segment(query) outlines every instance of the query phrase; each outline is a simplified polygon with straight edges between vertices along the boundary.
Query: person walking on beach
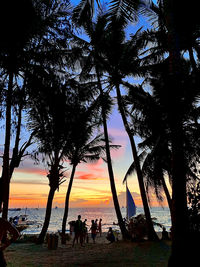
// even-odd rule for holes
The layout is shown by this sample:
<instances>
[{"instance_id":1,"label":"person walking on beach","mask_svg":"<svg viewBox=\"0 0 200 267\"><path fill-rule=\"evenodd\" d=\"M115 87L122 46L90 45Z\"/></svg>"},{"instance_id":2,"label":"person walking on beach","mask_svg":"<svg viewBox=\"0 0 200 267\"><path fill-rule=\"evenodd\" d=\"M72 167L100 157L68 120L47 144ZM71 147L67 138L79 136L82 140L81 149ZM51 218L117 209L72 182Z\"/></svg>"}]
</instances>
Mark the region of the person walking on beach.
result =
<instances>
[{"instance_id":1,"label":"person walking on beach","mask_svg":"<svg viewBox=\"0 0 200 267\"><path fill-rule=\"evenodd\" d=\"M17 229L9 222L6 220L2 218L0 218L0 267L3 267L7 266L6 260L5 260L3 252L7 247L19 237L19 233ZM0 199L0 214L2 211L2 202ZM8 239L7 236L8 233L10 237L11 236L12 237ZM1 194L0 197L2 196Z\"/></svg>"},{"instance_id":2,"label":"person walking on beach","mask_svg":"<svg viewBox=\"0 0 200 267\"><path fill-rule=\"evenodd\" d=\"M81 220L81 215L78 215L78 219L76 220L74 228L75 234L73 241L72 247L74 247L75 240L76 241L77 241L78 244L78 239L80 239L80 243L82 247L83 245L83 222Z\"/></svg>"},{"instance_id":3,"label":"person walking on beach","mask_svg":"<svg viewBox=\"0 0 200 267\"><path fill-rule=\"evenodd\" d=\"M101 238L102 232L102 219L100 217L98 228L100 236Z\"/></svg>"},{"instance_id":4,"label":"person walking on beach","mask_svg":"<svg viewBox=\"0 0 200 267\"><path fill-rule=\"evenodd\" d=\"M94 244L95 242L97 231L97 225L94 221L93 219L91 222L92 223L91 226L90 231L91 229L91 236Z\"/></svg>"}]
</instances>

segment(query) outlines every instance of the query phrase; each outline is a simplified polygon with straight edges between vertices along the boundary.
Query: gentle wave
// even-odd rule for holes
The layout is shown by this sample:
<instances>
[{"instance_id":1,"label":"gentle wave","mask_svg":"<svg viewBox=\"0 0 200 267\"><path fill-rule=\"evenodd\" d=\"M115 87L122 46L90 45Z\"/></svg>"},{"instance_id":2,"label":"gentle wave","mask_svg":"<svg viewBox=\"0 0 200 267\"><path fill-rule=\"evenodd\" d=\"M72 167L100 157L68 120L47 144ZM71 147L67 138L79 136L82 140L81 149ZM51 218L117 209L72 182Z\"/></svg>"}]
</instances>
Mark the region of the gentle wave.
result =
<instances>
[{"instance_id":1,"label":"gentle wave","mask_svg":"<svg viewBox=\"0 0 200 267\"><path fill-rule=\"evenodd\" d=\"M87 219L88 226L92 225L91 224L91 220L99 219L102 218L102 230L107 233L108 228L112 225L112 227L117 229L119 227L113 224L117 222L116 214L114 208L70 208L68 215L68 222L72 220L76 220L78 215L80 214L82 219L83 220ZM23 233L30 234L36 234L40 233L44 219L45 215L45 208L37 209L27 209L29 208L18 211L9 211L9 217L13 217L22 214L28 214L28 220L36 222L34 224L29 226ZM161 208L163 207L152 207L151 210L151 216L157 219L156 221L167 228L168 232L171 226L171 221L169 209L167 207ZM62 225L62 220L64 209L62 208L52 208L51 218L48 230L50 232L56 232L61 229ZM143 208L138 207L137 210L136 215L144 213ZM122 207L121 212L123 217L126 217L126 209ZM155 231L161 231L161 227L155 226ZM69 230L68 223L67 225L67 230Z\"/></svg>"}]
</instances>

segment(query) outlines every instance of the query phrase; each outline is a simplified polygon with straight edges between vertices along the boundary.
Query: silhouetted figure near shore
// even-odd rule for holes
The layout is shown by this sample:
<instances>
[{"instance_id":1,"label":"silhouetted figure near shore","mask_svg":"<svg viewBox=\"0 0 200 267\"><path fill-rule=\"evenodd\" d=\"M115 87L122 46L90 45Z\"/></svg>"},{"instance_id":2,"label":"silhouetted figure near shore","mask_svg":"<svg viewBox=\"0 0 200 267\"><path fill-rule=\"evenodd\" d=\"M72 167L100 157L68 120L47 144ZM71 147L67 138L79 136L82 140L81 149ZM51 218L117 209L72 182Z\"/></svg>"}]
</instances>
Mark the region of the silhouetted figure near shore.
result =
<instances>
[{"instance_id":1,"label":"silhouetted figure near shore","mask_svg":"<svg viewBox=\"0 0 200 267\"><path fill-rule=\"evenodd\" d=\"M115 237L113 232L112 227L109 227L109 230L106 237L108 241L110 241L109 245L110 244L112 243L115 242Z\"/></svg>"},{"instance_id":2,"label":"silhouetted figure near shore","mask_svg":"<svg viewBox=\"0 0 200 267\"><path fill-rule=\"evenodd\" d=\"M69 227L70 235L74 237L73 234L74 236L75 228L75 221L71 221L67 224L69 224Z\"/></svg>"},{"instance_id":3,"label":"silhouetted figure near shore","mask_svg":"<svg viewBox=\"0 0 200 267\"><path fill-rule=\"evenodd\" d=\"M101 238L102 232L102 219L100 217L98 228L98 230Z\"/></svg>"},{"instance_id":4,"label":"silhouetted figure near shore","mask_svg":"<svg viewBox=\"0 0 200 267\"><path fill-rule=\"evenodd\" d=\"M87 243L86 242L88 243L89 241L88 234L87 223L87 219L85 219L83 223L83 243Z\"/></svg>"},{"instance_id":5,"label":"silhouetted figure near shore","mask_svg":"<svg viewBox=\"0 0 200 267\"><path fill-rule=\"evenodd\" d=\"M162 238L160 239L165 240L169 240L169 237L168 232L167 232L165 227L163 227L162 236Z\"/></svg>"},{"instance_id":6,"label":"silhouetted figure near shore","mask_svg":"<svg viewBox=\"0 0 200 267\"><path fill-rule=\"evenodd\" d=\"M91 226L90 231L91 229L91 236L94 244L95 242L97 231L97 225L94 221L93 219L91 222L92 223Z\"/></svg>"},{"instance_id":7,"label":"silhouetted figure near shore","mask_svg":"<svg viewBox=\"0 0 200 267\"><path fill-rule=\"evenodd\" d=\"M79 239L80 239L80 243L82 247L83 245L83 222L81 220L81 215L78 215L78 218L75 223L74 227L75 235L74 237L72 246L74 246L75 241L77 241L77 244Z\"/></svg>"}]
</instances>

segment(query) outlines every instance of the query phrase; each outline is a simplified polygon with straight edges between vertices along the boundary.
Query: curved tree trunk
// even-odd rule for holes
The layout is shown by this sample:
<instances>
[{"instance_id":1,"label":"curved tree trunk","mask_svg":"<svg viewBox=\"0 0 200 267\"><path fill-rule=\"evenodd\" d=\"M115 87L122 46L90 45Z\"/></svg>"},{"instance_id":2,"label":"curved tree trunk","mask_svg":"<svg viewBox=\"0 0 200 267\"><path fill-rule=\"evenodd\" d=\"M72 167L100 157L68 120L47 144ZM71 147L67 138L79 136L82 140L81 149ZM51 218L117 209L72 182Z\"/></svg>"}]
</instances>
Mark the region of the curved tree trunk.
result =
<instances>
[{"instance_id":1,"label":"curved tree trunk","mask_svg":"<svg viewBox=\"0 0 200 267\"><path fill-rule=\"evenodd\" d=\"M119 109L124 125L126 131L128 135L131 145L133 157L134 163L135 161L136 172L137 174L140 191L141 196L143 204L145 216L146 218L148 229L148 239L151 240L159 240L157 235L154 229L152 221L149 207L147 198L144 184L143 177L138 156L137 153L136 147L132 133L130 128L125 114L120 91L119 84L116 85L116 86L118 105Z\"/></svg>"},{"instance_id":2,"label":"curved tree trunk","mask_svg":"<svg viewBox=\"0 0 200 267\"><path fill-rule=\"evenodd\" d=\"M5 140L4 151L3 158L2 177L3 181L4 191L4 200L2 217L7 220L8 212L9 199L10 181L10 175L9 156L10 145L11 125L11 104L13 85L13 79L14 77L13 72L10 72L9 77L9 81L7 93L6 104L6 121Z\"/></svg>"},{"instance_id":3,"label":"curved tree trunk","mask_svg":"<svg viewBox=\"0 0 200 267\"><path fill-rule=\"evenodd\" d=\"M77 165L74 164L72 169L72 173L71 174L69 183L68 188L66 195L65 204L64 214L62 224L62 241L61 239L62 244L66 244L65 234L66 228L66 224L68 216L69 202L70 195L73 181L76 168Z\"/></svg>"},{"instance_id":4,"label":"curved tree trunk","mask_svg":"<svg viewBox=\"0 0 200 267\"><path fill-rule=\"evenodd\" d=\"M40 244L44 242L44 239L47 232L50 220L52 207L53 200L56 188L51 187L49 192L47 204L46 209L45 219L43 225L41 232L38 238L37 243Z\"/></svg>"},{"instance_id":5,"label":"curved tree trunk","mask_svg":"<svg viewBox=\"0 0 200 267\"><path fill-rule=\"evenodd\" d=\"M102 105L102 115L104 132L106 151L107 163L109 176L110 180L111 190L113 198L114 205L118 222L122 235L124 239L130 239L129 233L128 232L125 226L125 224L123 220L119 204L116 189L115 184L114 175L112 167L112 163L111 159L109 142L107 126L105 110L104 109L103 102ZM103 99L103 91L101 85L100 76L98 72L99 71L96 71L98 79L98 85L102 99Z\"/></svg>"},{"instance_id":6,"label":"curved tree trunk","mask_svg":"<svg viewBox=\"0 0 200 267\"><path fill-rule=\"evenodd\" d=\"M161 180L162 184L164 192L165 192L166 197L170 211L171 215L172 218L172 201L171 197L169 193L169 191L166 184L164 177L162 175Z\"/></svg>"}]
</instances>

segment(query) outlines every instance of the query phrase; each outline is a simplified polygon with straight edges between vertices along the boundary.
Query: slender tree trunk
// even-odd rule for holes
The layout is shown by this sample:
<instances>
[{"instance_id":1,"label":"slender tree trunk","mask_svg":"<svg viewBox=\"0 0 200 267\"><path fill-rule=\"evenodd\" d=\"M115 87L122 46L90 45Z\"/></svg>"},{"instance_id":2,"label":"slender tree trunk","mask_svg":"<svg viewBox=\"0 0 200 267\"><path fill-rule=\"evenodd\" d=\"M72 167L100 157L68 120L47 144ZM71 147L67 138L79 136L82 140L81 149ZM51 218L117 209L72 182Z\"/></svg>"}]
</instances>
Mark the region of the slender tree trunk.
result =
<instances>
[{"instance_id":1,"label":"slender tree trunk","mask_svg":"<svg viewBox=\"0 0 200 267\"><path fill-rule=\"evenodd\" d=\"M96 74L97 72L98 81L98 85L102 99L102 116L104 132L105 141L106 151L107 163L109 176L110 180L111 190L113 198L114 205L118 221L119 226L123 237L125 239L130 239L130 237L124 223L121 212L118 200L115 184L114 175L112 167L112 164L110 152L109 140L107 126L106 117L103 100L103 96L104 94L101 85L100 76L97 69Z\"/></svg>"},{"instance_id":2,"label":"slender tree trunk","mask_svg":"<svg viewBox=\"0 0 200 267\"><path fill-rule=\"evenodd\" d=\"M170 210L171 216L172 218L172 201L171 197L169 193L169 191L166 184L164 177L162 175L161 180L162 184L164 192L165 192L165 194L168 204Z\"/></svg>"},{"instance_id":3,"label":"slender tree trunk","mask_svg":"<svg viewBox=\"0 0 200 267\"><path fill-rule=\"evenodd\" d=\"M13 72L10 72L9 77L9 81L7 93L6 102L6 121L5 140L4 151L3 158L2 177L3 181L4 193L4 201L2 217L5 219L7 219L8 213L9 197L10 183L10 175L9 156L10 145L11 127L11 104L13 85L13 76L14 78Z\"/></svg>"},{"instance_id":4,"label":"slender tree trunk","mask_svg":"<svg viewBox=\"0 0 200 267\"><path fill-rule=\"evenodd\" d=\"M182 134L182 128L180 125L178 128L178 121L176 121L176 125L173 126L171 130L172 132L172 251L169 262L169 266L174 266L179 262L183 260L188 265L187 259L190 255L189 250L192 245L190 247L189 242L189 226L187 205L186 182L186 178L185 165L183 145Z\"/></svg>"},{"instance_id":5,"label":"slender tree trunk","mask_svg":"<svg viewBox=\"0 0 200 267\"><path fill-rule=\"evenodd\" d=\"M41 232L38 238L37 243L40 244L44 242L44 239L47 232L50 220L52 207L53 200L56 188L52 187L50 187L50 189L48 197L46 209L45 218Z\"/></svg>"},{"instance_id":6,"label":"slender tree trunk","mask_svg":"<svg viewBox=\"0 0 200 267\"><path fill-rule=\"evenodd\" d=\"M16 166L18 166L18 161L19 153L18 155L19 149L20 135L21 129L22 113L22 106L20 106L19 109L18 119L16 131L15 144L14 149L13 147L13 152L10 164L10 179L11 181L12 175Z\"/></svg>"},{"instance_id":7,"label":"slender tree trunk","mask_svg":"<svg viewBox=\"0 0 200 267\"><path fill-rule=\"evenodd\" d=\"M72 186L75 173L76 167L78 165L74 164L73 166L71 175L68 187L67 194L66 192L65 205L64 214L62 224L62 244L66 244L65 234L66 228L66 224L68 216L69 202L70 195Z\"/></svg>"},{"instance_id":8,"label":"slender tree trunk","mask_svg":"<svg viewBox=\"0 0 200 267\"><path fill-rule=\"evenodd\" d=\"M151 217L150 211L146 194L145 189L142 172L141 169L136 147L132 133L130 128L124 111L124 107L122 101L121 93L120 91L119 84L117 84L116 87L117 95L118 105L120 112L124 125L125 129L127 133L131 144L133 159L135 163L136 171L137 174L140 191L141 196L143 204L144 210L145 215L148 228L148 239L151 240L158 240L158 237L154 229Z\"/></svg>"}]
</instances>

